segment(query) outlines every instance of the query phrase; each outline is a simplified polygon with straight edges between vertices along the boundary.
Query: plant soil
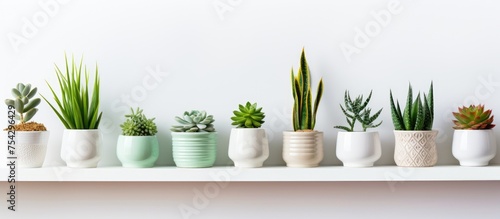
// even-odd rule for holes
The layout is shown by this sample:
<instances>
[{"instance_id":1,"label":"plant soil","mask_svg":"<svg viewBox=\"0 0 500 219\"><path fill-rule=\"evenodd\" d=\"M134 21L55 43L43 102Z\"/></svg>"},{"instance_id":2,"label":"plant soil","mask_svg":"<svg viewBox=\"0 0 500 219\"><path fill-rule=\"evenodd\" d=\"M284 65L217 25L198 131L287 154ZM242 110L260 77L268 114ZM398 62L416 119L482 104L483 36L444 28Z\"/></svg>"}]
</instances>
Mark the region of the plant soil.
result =
<instances>
[{"instance_id":1,"label":"plant soil","mask_svg":"<svg viewBox=\"0 0 500 219\"><path fill-rule=\"evenodd\" d=\"M32 122L28 122L26 123L21 123L14 125L13 126L15 131L47 131L46 127L41 123ZM5 128L4 131L7 131L8 129L9 128Z\"/></svg>"}]
</instances>

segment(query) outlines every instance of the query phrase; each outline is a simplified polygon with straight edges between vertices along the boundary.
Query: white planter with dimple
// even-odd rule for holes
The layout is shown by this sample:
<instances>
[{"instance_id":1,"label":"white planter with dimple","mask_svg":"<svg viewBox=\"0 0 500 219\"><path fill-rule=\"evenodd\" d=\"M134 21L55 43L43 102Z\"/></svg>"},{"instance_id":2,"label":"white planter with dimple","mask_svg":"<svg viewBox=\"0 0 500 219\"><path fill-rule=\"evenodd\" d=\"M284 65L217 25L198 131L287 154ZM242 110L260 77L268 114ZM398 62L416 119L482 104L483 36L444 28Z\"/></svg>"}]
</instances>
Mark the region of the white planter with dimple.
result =
<instances>
[{"instance_id":1,"label":"white planter with dimple","mask_svg":"<svg viewBox=\"0 0 500 219\"><path fill-rule=\"evenodd\" d=\"M97 129L85 130L75 130L65 129L63 135L61 150L61 157L66 163L68 167L83 168L95 168L100 160L100 151L102 143L102 136L101 132Z\"/></svg>"},{"instance_id":2,"label":"white planter with dimple","mask_svg":"<svg viewBox=\"0 0 500 219\"><path fill-rule=\"evenodd\" d=\"M287 167L314 167L319 166L319 164L322 160L324 155L323 152L323 132L315 131L305 132L283 131L283 158L286 163Z\"/></svg>"},{"instance_id":3,"label":"white planter with dimple","mask_svg":"<svg viewBox=\"0 0 500 219\"><path fill-rule=\"evenodd\" d=\"M266 134L265 129L259 128L233 128L231 131L229 143L228 155L234 163L236 167L262 167L264 162L269 156L269 151L268 140Z\"/></svg>"},{"instance_id":4,"label":"white planter with dimple","mask_svg":"<svg viewBox=\"0 0 500 219\"><path fill-rule=\"evenodd\" d=\"M496 143L496 139L494 133L492 129L485 130L454 130L452 149L453 156L459 161L461 166L486 166L489 162L496 154L497 147Z\"/></svg>"},{"instance_id":5,"label":"white planter with dimple","mask_svg":"<svg viewBox=\"0 0 500 219\"><path fill-rule=\"evenodd\" d=\"M349 167L369 167L373 166L374 162L378 160L381 156L381 146L379 134L378 132L338 132L337 139L336 152L337 158L341 160L344 166Z\"/></svg>"}]
</instances>

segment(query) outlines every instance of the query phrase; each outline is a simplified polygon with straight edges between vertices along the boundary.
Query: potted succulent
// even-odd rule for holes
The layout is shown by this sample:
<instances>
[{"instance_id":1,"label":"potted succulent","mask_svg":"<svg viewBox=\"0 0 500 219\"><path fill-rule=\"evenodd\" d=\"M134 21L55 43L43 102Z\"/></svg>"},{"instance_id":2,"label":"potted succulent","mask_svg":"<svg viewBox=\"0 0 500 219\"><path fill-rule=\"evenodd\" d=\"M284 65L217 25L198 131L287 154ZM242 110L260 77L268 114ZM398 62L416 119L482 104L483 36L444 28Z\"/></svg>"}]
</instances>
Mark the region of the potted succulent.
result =
<instances>
[{"instance_id":1,"label":"potted succulent","mask_svg":"<svg viewBox=\"0 0 500 219\"><path fill-rule=\"evenodd\" d=\"M392 90L390 93L390 99L392 119L395 129L395 151L394 158L397 165L407 167L430 167L435 165L437 161L437 153L435 140L438 133L437 129L432 131L432 127L434 116L433 87L432 81L430 87L428 94L423 93L423 101L419 93L414 101L413 99L411 83L409 86L405 109L402 112L398 101L396 105L393 99Z\"/></svg>"},{"instance_id":2,"label":"potted succulent","mask_svg":"<svg viewBox=\"0 0 500 219\"><path fill-rule=\"evenodd\" d=\"M99 96L100 82L97 65L96 66L92 87L89 82L90 78L89 73L83 63L83 57L77 65L73 56L70 64L65 54L65 73L56 65L55 70L59 85L60 91L59 97L51 85L47 83L53 95L56 104L51 103L43 96L43 98L53 110L65 127L63 135L61 150L61 157L66 163L68 167L85 168L95 168L100 160L100 149L102 142L102 134L98 129L102 114L99 110Z\"/></svg>"},{"instance_id":3,"label":"potted succulent","mask_svg":"<svg viewBox=\"0 0 500 219\"><path fill-rule=\"evenodd\" d=\"M15 115L12 121L17 120L18 124L13 124L3 130L14 132L14 143L16 147L18 167L23 167L34 168L42 166L45 158L49 136L49 132L44 125L45 124L30 121L38 111L37 107L41 102L40 98L34 98L37 92L37 88L33 87L29 84L18 83L12 90L13 99L6 99L5 101L6 105L15 108Z\"/></svg>"},{"instance_id":4,"label":"potted succulent","mask_svg":"<svg viewBox=\"0 0 500 219\"><path fill-rule=\"evenodd\" d=\"M210 167L214 165L216 157L217 138L214 126L213 124L214 120L212 115L208 115L205 111L193 110L189 112L187 110L182 117L175 116L175 120L180 124L171 127L173 158L177 167L188 167L195 168Z\"/></svg>"},{"instance_id":5,"label":"potted succulent","mask_svg":"<svg viewBox=\"0 0 500 219\"><path fill-rule=\"evenodd\" d=\"M234 163L236 167L262 167L264 162L269 156L269 150L268 141L265 130L261 126L264 122L265 115L262 111L262 107L257 107L257 103L252 104L248 102L244 105L239 104L239 110L233 111L234 115L231 119L236 127L231 130L229 144L228 155Z\"/></svg>"},{"instance_id":6,"label":"potted succulent","mask_svg":"<svg viewBox=\"0 0 500 219\"><path fill-rule=\"evenodd\" d=\"M137 167L142 168L153 167L159 156L159 144L156 135L157 131L157 127L154 121L155 118L148 119L143 113L143 110L139 108L134 112L133 108L131 108L131 114L125 115L126 121L122 124L120 126L122 130L122 134L118 136L117 147L117 156L123 167Z\"/></svg>"},{"instance_id":7,"label":"potted succulent","mask_svg":"<svg viewBox=\"0 0 500 219\"><path fill-rule=\"evenodd\" d=\"M378 132L367 132L367 128L375 128L381 125L382 121L376 124L374 123L382 111L382 109L378 110L374 115L370 115L372 110L367 106L372 96L372 91L369 95L366 100L363 101L363 96L361 95L352 100L348 91L345 91L344 100L345 106L340 105L341 110L345 114L348 126L335 126L333 127L347 131L345 132L338 132L337 138L336 153L337 157L342 161L344 166L349 167L368 167L373 166L374 162L378 160L381 156L381 146L379 134ZM357 121L361 122L362 131L355 131L354 129Z\"/></svg>"},{"instance_id":8,"label":"potted succulent","mask_svg":"<svg viewBox=\"0 0 500 219\"><path fill-rule=\"evenodd\" d=\"M486 166L489 162L496 154L497 145L493 130L491 129L496 126L492 123L494 119L491 109L484 110L484 105L471 105L468 107L464 107L458 108L458 112L453 112L454 117L457 119L452 122L455 123L452 147L452 152L455 158L459 160L461 166Z\"/></svg>"},{"instance_id":9,"label":"potted succulent","mask_svg":"<svg viewBox=\"0 0 500 219\"><path fill-rule=\"evenodd\" d=\"M300 66L297 75L295 75L292 67L291 76L292 93L294 100L293 110L292 113L293 131L283 131L283 158L288 167L317 167L323 158L323 132L314 130L316 119L317 110L322 96L323 88L323 83L321 78L318 86L316 96L313 103L311 84L311 79L309 67L306 60L304 48L301 55Z\"/></svg>"}]
</instances>

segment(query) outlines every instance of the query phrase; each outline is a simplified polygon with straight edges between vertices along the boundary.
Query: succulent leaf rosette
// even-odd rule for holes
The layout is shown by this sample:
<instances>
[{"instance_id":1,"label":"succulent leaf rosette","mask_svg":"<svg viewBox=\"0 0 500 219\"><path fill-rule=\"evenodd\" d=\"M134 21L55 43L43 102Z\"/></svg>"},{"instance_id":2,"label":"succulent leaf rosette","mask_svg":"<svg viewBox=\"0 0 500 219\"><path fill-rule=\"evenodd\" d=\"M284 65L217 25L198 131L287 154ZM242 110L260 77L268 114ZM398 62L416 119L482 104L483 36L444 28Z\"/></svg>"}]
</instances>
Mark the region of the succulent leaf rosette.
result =
<instances>
[{"instance_id":1,"label":"succulent leaf rosette","mask_svg":"<svg viewBox=\"0 0 500 219\"><path fill-rule=\"evenodd\" d=\"M453 116L457 119L452 122L456 125L452 128L457 129L475 130L490 129L496 126L492 123L495 116L491 115L492 111L491 109L485 110L483 105L471 105L468 107L463 106L458 108L458 112L453 112Z\"/></svg>"},{"instance_id":2,"label":"succulent leaf rosette","mask_svg":"<svg viewBox=\"0 0 500 219\"><path fill-rule=\"evenodd\" d=\"M252 104L248 102L244 105L239 104L239 110L237 110L233 111L234 116L230 118L233 122L232 125L234 125L238 128L260 128L264 122L264 120L263 120L265 116L264 112L262 112L262 107L257 107L257 103Z\"/></svg>"},{"instance_id":3,"label":"succulent leaf rosette","mask_svg":"<svg viewBox=\"0 0 500 219\"><path fill-rule=\"evenodd\" d=\"M176 132L216 132L213 124L214 120L212 115L208 115L205 111L193 110L189 112L185 111L182 117L176 116L175 120L180 124L172 126L171 131Z\"/></svg>"}]
</instances>

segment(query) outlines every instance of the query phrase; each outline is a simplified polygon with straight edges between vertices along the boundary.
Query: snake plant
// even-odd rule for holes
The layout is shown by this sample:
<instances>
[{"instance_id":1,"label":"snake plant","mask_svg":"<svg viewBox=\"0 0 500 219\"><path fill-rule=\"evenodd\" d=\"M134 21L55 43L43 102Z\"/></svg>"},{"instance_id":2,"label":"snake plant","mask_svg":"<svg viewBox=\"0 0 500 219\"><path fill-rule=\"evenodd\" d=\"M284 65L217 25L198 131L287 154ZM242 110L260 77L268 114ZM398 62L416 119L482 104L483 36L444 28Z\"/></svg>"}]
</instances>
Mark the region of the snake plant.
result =
<instances>
[{"instance_id":1,"label":"snake plant","mask_svg":"<svg viewBox=\"0 0 500 219\"><path fill-rule=\"evenodd\" d=\"M293 119L292 117L294 131L303 130L314 130L315 125L316 121L316 116L319 104L322 96L323 90L323 83L322 79L320 79L317 90L316 96L314 100L314 106L313 103L311 85L311 80L310 71L305 55L304 48L301 53L300 64L297 75L294 74L293 67L291 71L292 93L294 100L292 115Z\"/></svg>"},{"instance_id":2,"label":"snake plant","mask_svg":"<svg viewBox=\"0 0 500 219\"><path fill-rule=\"evenodd\" d=\"M390 99L392 118L395 130L432 130L434 115L433 87L432 81L429 89L428 96L424 93L423 96L423 100L421 99L420 92L417 96L415 100L413 100L412 94L412 87L409 83L408 96L407 94L406 106L402 112L398 100L395 105L393 98L392 91L390 91Z\"/></svg>"}]
</instances>

